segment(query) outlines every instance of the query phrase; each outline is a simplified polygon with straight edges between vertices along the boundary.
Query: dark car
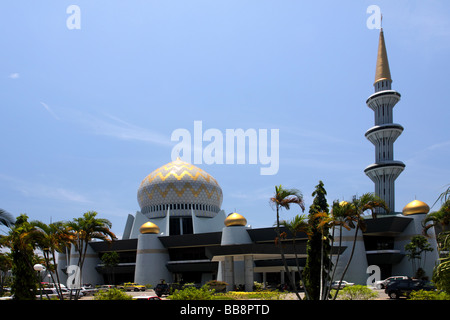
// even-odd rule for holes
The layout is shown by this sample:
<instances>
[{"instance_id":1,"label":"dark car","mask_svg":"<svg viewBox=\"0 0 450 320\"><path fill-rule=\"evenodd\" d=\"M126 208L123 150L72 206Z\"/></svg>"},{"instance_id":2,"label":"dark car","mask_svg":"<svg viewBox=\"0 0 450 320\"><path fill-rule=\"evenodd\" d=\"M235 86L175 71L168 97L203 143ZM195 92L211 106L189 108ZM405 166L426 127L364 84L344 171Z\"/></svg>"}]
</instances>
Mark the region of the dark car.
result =
<instances>
[{"instance_id":1,"label":"dark car","mask_svg":"<svg viewBox=\"0 0 450 320\"><path fill-rule=\"evenodd\" d=\"M160 297L163 295L168 295L169 293L169 285L165 283L159 283L161 284L157 284L154 290L157 296Z\"/></svg>"},{"instance_id":2,"label":"dark car","mask_svg":"<svg viewBox=\"0 0 450 320\"><path fill-rule=\"evenodd\" d=\"M437 289L429 281L410 279L406 279L402 280L397 280L389 282L385 289L385 293L392 299L397 299L403 296L408 297L412 291L417 291L421 290L432 291Z\"/></svg>"}]
</instances>

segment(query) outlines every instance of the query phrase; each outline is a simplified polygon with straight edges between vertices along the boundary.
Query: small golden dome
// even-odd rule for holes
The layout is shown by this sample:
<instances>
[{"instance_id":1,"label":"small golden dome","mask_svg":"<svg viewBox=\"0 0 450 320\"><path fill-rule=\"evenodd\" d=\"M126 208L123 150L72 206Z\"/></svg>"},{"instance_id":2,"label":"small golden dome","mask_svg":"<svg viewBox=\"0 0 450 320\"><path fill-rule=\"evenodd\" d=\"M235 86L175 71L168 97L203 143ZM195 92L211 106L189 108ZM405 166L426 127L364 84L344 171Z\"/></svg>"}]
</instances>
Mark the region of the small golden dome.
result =
<instances>
[{"instance_id":1,"label":"small golden dome","mask_svg":"<svg viewBox=\"0 0 450 320\"><path fill-rule=\"evenodd\" d=\"M340 204L339 205L341 206L348 205L348 202L346 201L342 201L338 203Z\"/></svg>"},{"instance_id":2,"label":"small golden dome","mask_svg":"<svg viewBox=\"0 0 450 320\"><path fill-rule=\"evenodd\" d=\"M428 213L430 209L428 205L427 204L423 202L418 200L414 200L406 205L403 209L402 213L404 214L402 215L424 214L426 214Z\"/></svg>"},{"instance_id":3,"label":"small golden dome","mask_svg":"<svg viewBox=\"0 0 450 320\"><path fill-rule=\"evenodd\" d=\"M247 220L241 215L237 213L232 213L228 215L224 222L225 226L229 227L230 226L244 226L247 224Z\"/></svg>"},{"instance_id":4,"label":"small golden dome","mask_svg":"<svg viewBox=\"0 0 450 320\"><path fill-rule=\"evenodd\" d=\"M141 226L139 230L141 234L159 234L160 232L160 228L155 224L149 221L148 221Z\"/></svg>"}]
</instances>

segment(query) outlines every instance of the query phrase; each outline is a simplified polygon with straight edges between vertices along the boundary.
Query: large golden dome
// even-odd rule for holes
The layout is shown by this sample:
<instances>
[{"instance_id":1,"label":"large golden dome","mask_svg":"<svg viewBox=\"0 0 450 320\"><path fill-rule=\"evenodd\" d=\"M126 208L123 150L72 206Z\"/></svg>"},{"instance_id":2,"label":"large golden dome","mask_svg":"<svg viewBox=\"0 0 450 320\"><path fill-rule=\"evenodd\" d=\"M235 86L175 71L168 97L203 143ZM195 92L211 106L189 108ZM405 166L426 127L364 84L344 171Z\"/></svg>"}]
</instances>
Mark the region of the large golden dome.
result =
<instances>
[{"instance_id":1,"label":"large golden dome","mask_svg":"<svg viewBox=\"0 0 450 320\"><path fill-rule=\"evenodd\" d=\"M140 206L141 212L151 218L164 217L169 209L171 216L190 216L193 209L197 216L212 217L216 215L220 210L223 198L221 188L217 181L209 174L203 170L178 158L176 160L165 165L154 171L144 178L138 190L138 202Z\"/></svg>"},{"instance_id":2,"label":"large golden dome","mask_svg":"<svg viewBox=\"0 0 450 320\"><path fill-rule=\"evenodd\" d=\"M402 213L404 214L402 215L424 214L426 214L428 213L430 209L428 205L425 203L419 200L414 200L406 205L403 209Z\"/></svg>"}]
</instances>

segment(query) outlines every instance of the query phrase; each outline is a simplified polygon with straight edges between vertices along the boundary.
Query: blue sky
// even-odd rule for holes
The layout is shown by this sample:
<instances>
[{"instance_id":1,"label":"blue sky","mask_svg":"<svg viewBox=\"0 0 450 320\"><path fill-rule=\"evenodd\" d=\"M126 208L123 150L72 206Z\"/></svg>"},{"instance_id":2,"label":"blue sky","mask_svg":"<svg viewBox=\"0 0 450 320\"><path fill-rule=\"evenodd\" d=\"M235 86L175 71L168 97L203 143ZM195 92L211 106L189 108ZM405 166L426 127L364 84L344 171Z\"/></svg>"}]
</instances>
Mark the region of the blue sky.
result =
<instances>
[{"instance_id":1,"label":"blue sky","mask_svg":"<svg viewBox=\"0 0 450 320\"><path fill-rule=\"evenodd\" d=\"M184 128L193 132L194 120L202 121L203 129L278 129L280 136L280 166L277 175L260 175L260 164L197 165L217 178L225 194L222 208L227 212L236 211L244 215L253 227L271 226L276 217L268 202L277 184L302 190L308 208L314 188L321 179L328 193L328 201L350 199L354 195L374 191L373 183L362 170L374 161L374 147L363 135L374 124L373 113L364 103L373 90L379 30L366 28L367 6L378 5L383 13L383 24L394 89L401 93L403 99L394 107L394 121L406 128L394 145L395 159L405 162L406 168L396 182L396 212L416 198L431 205L450 182L450 151L448 91L450 68L450 3L446 1L283 1L267 0L161 1L101 1L79 0L28 1L18 0L0 4L0 30L2 42L0 53L0 207L16 216L21 213L44 222L70 220L92 209L111 221L115 234L122 235L127 215L138 210L137 189L145 176L170 160L174 142L169 138L175 129ZM71 4L80 7L80 29L67 29L66 20L71 16L65 11ZM300 210L294 208L282 215L289 219Z\"/></svg>"}]
</instances>

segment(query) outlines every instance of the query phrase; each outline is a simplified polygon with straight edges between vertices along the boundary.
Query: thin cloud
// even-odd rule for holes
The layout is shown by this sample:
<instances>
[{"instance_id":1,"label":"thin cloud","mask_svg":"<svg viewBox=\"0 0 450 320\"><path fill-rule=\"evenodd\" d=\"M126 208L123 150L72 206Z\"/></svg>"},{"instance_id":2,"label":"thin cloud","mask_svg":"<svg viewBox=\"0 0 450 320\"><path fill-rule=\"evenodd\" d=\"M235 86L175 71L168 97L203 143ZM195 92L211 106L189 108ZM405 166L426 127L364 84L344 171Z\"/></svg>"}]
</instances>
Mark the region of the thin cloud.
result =
<instances>
[{"instance_id":1,"label":"thin cloud","mask_svg":"<svg viewBox=\"0 0 450 320\"><path fill-rule=\"evenodd\" d=\"M85 196L71 190L64 188L60 187L56 187L44 184L37 182L25 181L21 179L2 174L0 174L0 181L6 182L11 188L16 190L23 194L25 197L44 198L65 201L80 203L92 203Z\"/></svg>"},{"instance_id":2,"label":"thin cloud","mask_svg":"<svg viewBox=\"0 0 450 320\"><path fill-rule=\"evenodd\" d=\"M52 116L53 117L57 120L61 120L60 119L47 104L43 102L40 102L41 104Z\"/></svg>"},{"instance_id":3,"label":"thin cloud","mask_svg":"<svg viewBox=\"0 0 450 320\"><path fill-rule=\"evenodd\" d=\"M20 76L20 74L18 73L11 73L8 77L11 79L18 79Z\"/></svg>"},{"instance_id":4,"label":"thin cloud","mask_svg":"<svg viewBox=\"0 0 450 320\"><path fill-rule=\"evenodd\" d=\"M117 117L107 114L105 119L88 114L83 114L75 118L89 127L93 133L116 138L122 140L132 140L146 142L166 146L171 146L174 144L170 141L170 137L161 134L145 128L143 128L127 122Z\"/></svg>"}]
</instances>

